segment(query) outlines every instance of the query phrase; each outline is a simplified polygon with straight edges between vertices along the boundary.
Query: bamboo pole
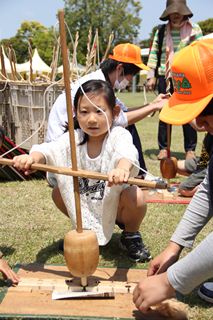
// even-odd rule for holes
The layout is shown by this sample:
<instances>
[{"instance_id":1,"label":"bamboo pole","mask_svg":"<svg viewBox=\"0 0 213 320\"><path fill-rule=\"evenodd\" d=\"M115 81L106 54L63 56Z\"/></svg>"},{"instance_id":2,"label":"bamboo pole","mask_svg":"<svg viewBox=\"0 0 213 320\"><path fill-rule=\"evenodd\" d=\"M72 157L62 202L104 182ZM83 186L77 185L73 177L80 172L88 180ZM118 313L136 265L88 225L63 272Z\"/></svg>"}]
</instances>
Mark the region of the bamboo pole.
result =
<instances>
[{"instance_id":1,"label":"bamboo pole","mask_svg":"<svg viewBox=\"0 0 213 320\"><path fill-rule=\"evenodd\" d=\"M38 170L47 172L51 172L57 174L61 174L76 177L85 177L85 178L101 180L108 181L108 175L97 172L90 171L84 170L75 170L70 168L51 166L52 165L38 164L33 164L31 167L32 170ZM129 178L127 182L127 184L134 185L141 187L147 188L166 189L167 185L164 181L160 182L148 181L140 179L133 178ZM13 166L13 161L9 159L1 158L0 156L0 164L4 166Z\"/></svg>"},{"instance_id":2,"label":"bamboo pole","mask_svg":"<svg viewBox=\"0 0 213 320\"><path fill-rule=\"evenodd\" d=\"M76 148L74 131L73 114L73 110L71 97L70 78L70 68L67 51L66 36L65 26L64 19L64 11L60 9L58 13L59 23L60 39L62 55L63 67L64 81L65 87L66 101L68 118L69 134L71 153L72 169L77 172L77 165ZM76 212L76 223L77 229L76 227L77 232L81 233L83 232L82 223L81 211L80 200L80 196L78 178L74 176L73 179L74 193Z\"/></svg>"}]
</instances>

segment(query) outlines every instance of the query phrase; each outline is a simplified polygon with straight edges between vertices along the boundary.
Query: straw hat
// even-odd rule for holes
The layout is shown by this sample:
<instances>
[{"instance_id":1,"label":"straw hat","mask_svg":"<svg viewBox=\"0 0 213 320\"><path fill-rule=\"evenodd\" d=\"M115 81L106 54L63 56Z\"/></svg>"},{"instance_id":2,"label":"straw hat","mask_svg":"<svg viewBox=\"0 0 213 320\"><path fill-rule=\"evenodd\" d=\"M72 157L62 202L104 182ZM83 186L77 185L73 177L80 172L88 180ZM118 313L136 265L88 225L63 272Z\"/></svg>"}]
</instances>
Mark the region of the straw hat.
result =
<instances>
[{"instance_id":1,"label":"straw hat","mask_svg":"<svg viewBox=\"0 0 213 320\"><path fill-rule=\"evenodd\" d=\"M186 0L167 0L166 7L166 8L160 18L160 20L165 21L169 19L169 15L176 12L184 16L187 16L191 18L193 15L193 14L186 4Z\"/></svg>"}]
</instances>

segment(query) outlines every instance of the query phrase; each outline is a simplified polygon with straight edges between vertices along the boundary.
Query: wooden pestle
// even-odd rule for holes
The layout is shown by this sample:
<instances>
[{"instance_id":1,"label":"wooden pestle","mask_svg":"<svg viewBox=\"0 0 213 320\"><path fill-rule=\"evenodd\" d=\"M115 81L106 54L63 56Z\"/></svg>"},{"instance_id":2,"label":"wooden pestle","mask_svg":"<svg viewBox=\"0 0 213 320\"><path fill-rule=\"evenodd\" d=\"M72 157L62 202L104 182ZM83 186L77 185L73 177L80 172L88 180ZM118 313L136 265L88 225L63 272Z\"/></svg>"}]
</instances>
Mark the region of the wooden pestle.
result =
<instances>
[{"instance_id":1,"label":"wooden pestle","mask_svg":"<svg viewBox=\"0 0 213 320\"><path fill-rule=\"evenodd\" d=\"M90 230L83 230L82 221L78 177L74 175L73 180L74 192L76 215L76 229L69 232L64 239L64 256L68 268L73 275L81 278L81 285L85 288L87 284L87 277L95 271L97 267L99 259L99 248L97 238L95 232ZM68 58L65 27L64 16L64 11L60 10L58 13L59 23L60 39L62 55L65 90L68 119L69 134L71 153L72 169L78 172L77 165L76 148L75 139L73 117L73 110L71 97L70 78L70 67Z\"/></svg>"}]
</instances>

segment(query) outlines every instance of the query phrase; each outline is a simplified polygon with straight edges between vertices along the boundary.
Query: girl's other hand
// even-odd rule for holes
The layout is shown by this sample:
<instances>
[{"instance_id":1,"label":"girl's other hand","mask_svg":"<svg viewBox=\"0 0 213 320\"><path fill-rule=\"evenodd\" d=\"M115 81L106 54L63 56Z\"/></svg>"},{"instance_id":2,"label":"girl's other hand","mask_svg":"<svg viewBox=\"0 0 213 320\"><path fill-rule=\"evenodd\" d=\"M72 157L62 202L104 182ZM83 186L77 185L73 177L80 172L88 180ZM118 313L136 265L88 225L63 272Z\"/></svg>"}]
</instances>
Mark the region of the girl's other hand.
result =
<instances>
[{"instance_id":1,"label":"girl's other hand","mask_svg":"<svg viewBox=\"0 0 213 320\"><path fill-rule=\"evenodd\" d=\"M112 171L108 173L108 186L111 187L113 185L119 185L125 183L127 183L130 173L128 169L124 168L118 168L120 167L113 169Z\"/></svg>"}]
</instances>

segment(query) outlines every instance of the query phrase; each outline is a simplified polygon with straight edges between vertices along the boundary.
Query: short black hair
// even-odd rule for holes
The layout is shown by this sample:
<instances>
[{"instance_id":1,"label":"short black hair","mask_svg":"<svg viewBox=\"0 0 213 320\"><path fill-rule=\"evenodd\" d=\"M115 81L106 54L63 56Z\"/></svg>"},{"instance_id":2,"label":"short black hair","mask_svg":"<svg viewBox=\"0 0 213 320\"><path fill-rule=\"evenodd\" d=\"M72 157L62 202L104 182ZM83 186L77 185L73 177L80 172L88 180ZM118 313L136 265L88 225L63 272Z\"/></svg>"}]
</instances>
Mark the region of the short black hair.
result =
<instances>
[{"instance_id":1,"label":"short black hair","mask_svg":"<svg viewBox=\"0 0 213 320\"><path fill-rule=\"evenodd\" d=\"M117 61L109 58L109 59L104 60L100 65L100 67L105 76L107 73L107 75L114 71L119 64L122 64L123 66L124 71L124 75L134 75L138 73L141 69L137 66L131 63L126 63Z\"/></svg>"},{"instance_id":2,"label":"short black hair","mask_svg":"<svg viewBox=\"0 0 213 320\"><path fill-rule=\"evenodd\" d=\"M199 115L200 116L204 116L213 115L213 97L211 100L205 108Z\"/></svg>"}]
</instances>

